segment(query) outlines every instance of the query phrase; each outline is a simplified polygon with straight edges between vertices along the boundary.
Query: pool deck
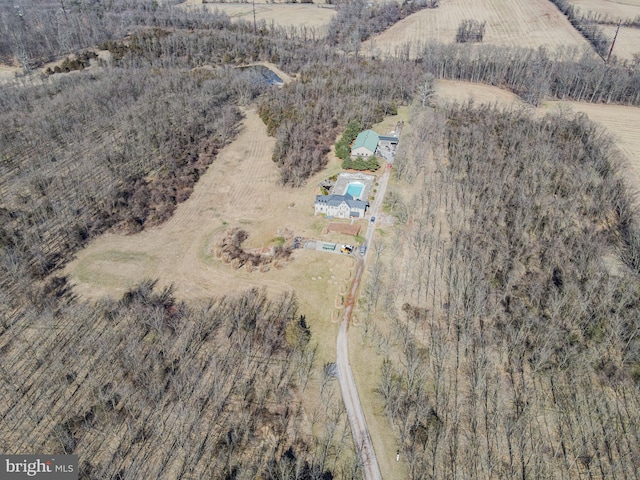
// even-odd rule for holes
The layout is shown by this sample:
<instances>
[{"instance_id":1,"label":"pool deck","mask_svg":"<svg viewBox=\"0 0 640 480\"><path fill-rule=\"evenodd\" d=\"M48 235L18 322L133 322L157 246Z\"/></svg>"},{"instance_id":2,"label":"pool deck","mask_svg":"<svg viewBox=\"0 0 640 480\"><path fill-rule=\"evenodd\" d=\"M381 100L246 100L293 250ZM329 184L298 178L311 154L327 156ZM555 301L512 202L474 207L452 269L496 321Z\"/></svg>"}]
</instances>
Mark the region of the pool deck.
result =
<instances>
[{"instance_id":1,"label":"pool deck","mask_svg":"<svg viewBox=\"0 0 640 480\"><path fill-rule=\"evenodd\" d=\"M339 195L346 195L350 183L358 183L363 185L362 190L358 198L366 202L371 195L375 181L375 176L361 173L341 173L338 177L331 193Z\"/></svg>"}]
</instances>

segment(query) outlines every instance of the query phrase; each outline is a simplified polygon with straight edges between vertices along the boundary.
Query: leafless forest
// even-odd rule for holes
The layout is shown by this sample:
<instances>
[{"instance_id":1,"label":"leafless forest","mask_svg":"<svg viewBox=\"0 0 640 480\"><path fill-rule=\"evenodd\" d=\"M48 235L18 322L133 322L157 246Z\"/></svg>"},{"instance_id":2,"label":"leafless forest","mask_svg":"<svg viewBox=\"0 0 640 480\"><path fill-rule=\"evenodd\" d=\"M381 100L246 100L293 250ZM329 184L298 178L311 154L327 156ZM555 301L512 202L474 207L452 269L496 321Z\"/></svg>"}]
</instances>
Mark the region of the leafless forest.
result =
<instances>
[{"instance_id":1,"label":"leafless forest","mask_svg":"<svg viewBox=\"0 0 640 480\"><path fill-rule=\"evenodd\" d=\"M394 325L392 337L371 333L370 341L385 358L378 390L410 466L411 478L636 478L640 460L638 387L640 351L638 335L638 226L620 176L620 162L607 137L584 117L569 118L553 114L537 120L525 112L464 105L423 111L414 123L415 133L398 166L397 175L404 180L419 179L419 194L408 200L392 194L388 206L405 223L393 245L394 256L405 259L402 263L377 261L372 272L380 288L368 288L368 301L376 313L372 322L390 321Z\"/></svg>"},{"instance_id":2,"label":"leafless forest","mask_svg":"<svg viewBox=\"0 0 640 480\"><path fill-rule=\"evenodd\" d=\"M350 433L330 375L316 375L314 343L293 293L273 299L258 289L196 305L174 300L171 290L158 291L151 280L131 290L123 299L89 304L74 297L71 287L55 273L90 239L108 230L130 233L164 222L242 125L241 106L254 102L277 145L273 156L281 171L281 188L297 187L326 165L326 153L349 121L358 120L365 128L414 100L427 106L433 78L463 79L506 87L534 105L546 97L638 105L640 101L640 64L603 62L583 53L440 44L408 46L389 59L369 58L358 42L406 15L412 8L435 7L437 2L380 7L341 2L326 39L309 30L235 22L223 15L172 8L174 2L63 0L0 2L0 61L20 65L26 74L0 86L0 446L3 452L72 452L81 455L82 478L204 478L360 478L350 448ZM415 120L414 135L398 162L398 177L422 182L422 194L411 200L392 194L388 205L401 221L396 248L408 263L389 266L377 255L367 299L376 319L394 322L395 336L375 339L386 361L378 389L414 477L636 477L639 455L637 382L640 378L640 347L637 336L637 303L640 236L609 140L583 118L547 117L538 121L523 113L468 106L426 111ZM110 51L111 62L91 60L93 68L67 74L38 75L35 68L90 48ZM296 79L282 88L267 88L251 72L234 67L258 61L273 62ZM311 387L321 394L319 410L306 411L302 400ZM407 61L411 47L423 51L418 61Z\"/></svg>"}]
</instances>

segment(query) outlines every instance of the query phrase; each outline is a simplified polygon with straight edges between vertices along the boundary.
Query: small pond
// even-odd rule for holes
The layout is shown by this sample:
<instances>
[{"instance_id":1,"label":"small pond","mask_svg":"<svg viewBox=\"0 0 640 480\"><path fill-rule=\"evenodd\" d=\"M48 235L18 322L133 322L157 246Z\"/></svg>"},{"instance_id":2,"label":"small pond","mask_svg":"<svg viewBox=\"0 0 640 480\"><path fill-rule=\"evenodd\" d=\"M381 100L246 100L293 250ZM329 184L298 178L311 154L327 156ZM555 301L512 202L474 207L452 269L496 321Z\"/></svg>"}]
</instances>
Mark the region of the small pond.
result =
<instances>
[{"instance_id":1,"label":"small pond","mask_svg":"<svg viewBox=\"0 0 640 480\"><path fill-rule=\"evenodd\" d=\"M263 82L269 85L282 85L283 83L282 79L274 72L267 67L262 65L253 65L251 66L241 67L242 70L255 72L259 75Z\"/></svg>"}]
</instances>

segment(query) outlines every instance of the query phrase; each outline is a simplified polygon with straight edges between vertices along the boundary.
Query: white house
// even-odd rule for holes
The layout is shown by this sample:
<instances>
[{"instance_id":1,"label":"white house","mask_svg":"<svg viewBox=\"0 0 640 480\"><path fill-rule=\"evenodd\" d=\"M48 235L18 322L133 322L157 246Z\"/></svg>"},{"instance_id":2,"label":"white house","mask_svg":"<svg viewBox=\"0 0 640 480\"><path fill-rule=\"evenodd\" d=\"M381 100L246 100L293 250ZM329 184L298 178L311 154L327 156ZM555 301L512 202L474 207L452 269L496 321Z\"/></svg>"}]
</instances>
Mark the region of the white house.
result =
<instances>
[{"instance_id":1,"label":"white house","mask_svg":"<svg viewBox=\"0 0 640 480\"><path fill-rule=\"evenodd\" d=\"M368 202L360 200L356 200L350 195L317 195L314 206L315 210L315 214L324 214L329 217L339 218L364 217Z\"/></svg>"}]
</instances>

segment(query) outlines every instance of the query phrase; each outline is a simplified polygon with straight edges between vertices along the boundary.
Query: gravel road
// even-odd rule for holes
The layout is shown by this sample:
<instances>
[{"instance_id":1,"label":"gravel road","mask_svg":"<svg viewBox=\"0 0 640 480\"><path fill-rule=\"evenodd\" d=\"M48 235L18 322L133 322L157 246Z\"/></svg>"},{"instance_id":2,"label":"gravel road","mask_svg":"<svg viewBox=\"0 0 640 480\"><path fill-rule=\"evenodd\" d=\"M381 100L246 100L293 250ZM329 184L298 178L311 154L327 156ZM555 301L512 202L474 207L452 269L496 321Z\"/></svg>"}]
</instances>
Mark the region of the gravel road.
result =
<instances>
[{"instance_id":1,"label":"gravel road","mask_svg":"<svg viewBox=\"0 0 640 480\"><path fill-rule=\"evenodd\" d=\"M364 271L368 252L375 230L375 223L369 223L364 242L367 246L366 254L357 262L356 271L346 302L337 340L337 365L339 382L352 433L357 454L366 480L382 480L381 474L354 379L349 361L348 350L348 328L362 275ZM378 217L381 210L382 201L388 184L390 172L388 168L380 178L376 198L370 210L370 215Z\"/></svg>"}]
</instances>

